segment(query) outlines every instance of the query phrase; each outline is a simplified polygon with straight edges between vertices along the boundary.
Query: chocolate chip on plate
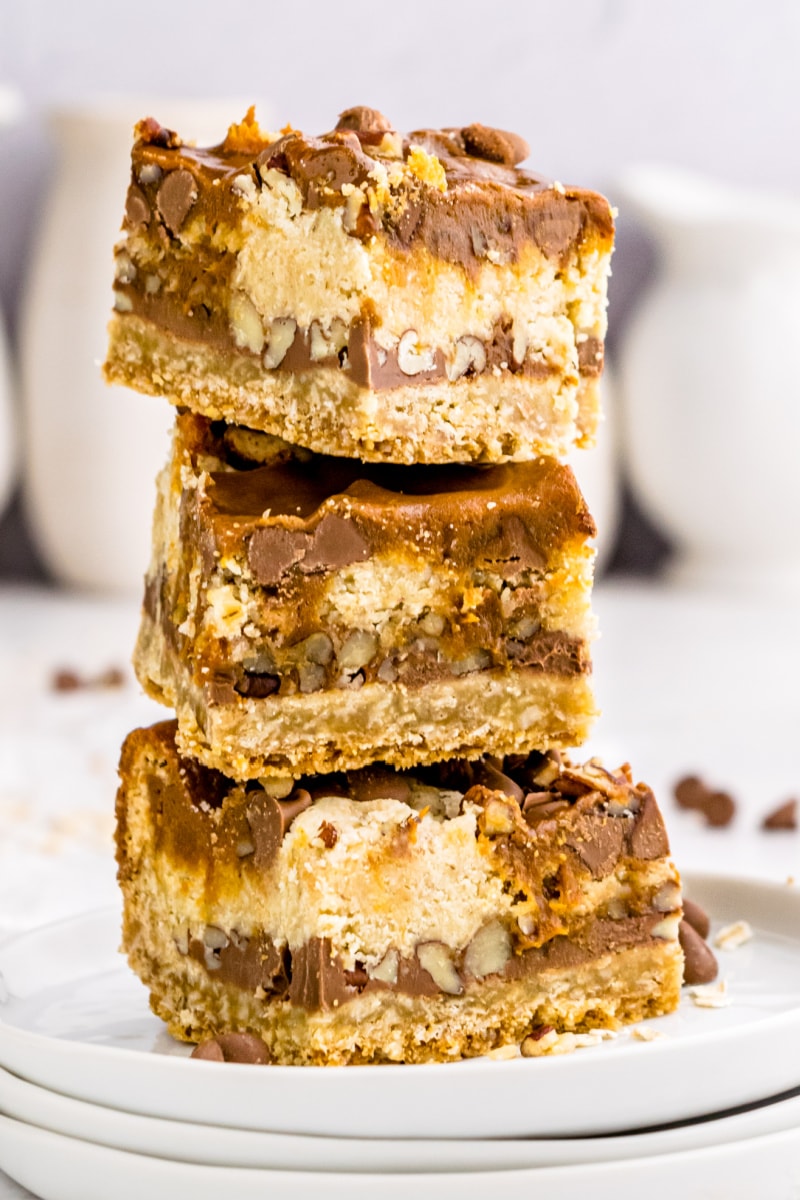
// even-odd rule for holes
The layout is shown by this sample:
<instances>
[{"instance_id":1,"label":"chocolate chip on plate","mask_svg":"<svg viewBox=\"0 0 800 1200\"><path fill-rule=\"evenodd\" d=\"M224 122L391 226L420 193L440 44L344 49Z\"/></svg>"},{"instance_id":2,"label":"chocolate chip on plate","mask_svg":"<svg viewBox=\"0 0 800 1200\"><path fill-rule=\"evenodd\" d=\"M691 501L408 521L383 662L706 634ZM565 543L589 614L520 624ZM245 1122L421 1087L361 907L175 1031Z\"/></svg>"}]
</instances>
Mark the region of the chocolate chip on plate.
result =
<instances>
[{"instance_id":1,"label":"chocolate chip on plate","mask_svg":"<svg viewBox=\"0 0 800 1200\"><path fill-rule=\"evenodd\" d=\"M701 936L684 918L679 924L679 941L684 954L684 985L692 986L710 983L716 978L718 971L718 964L715 956Z\"/></svg>"},{"instance_id":2,"label":"chocolate chip on plate","mask_svg":"<svg viewBox=\"0 0 800 1200\"><path fill-rule=\"evenodd\" d=\"M707 939L710 931L710 920L708 915L702 907L688 898L684 897L682 902L683 912L683 918L699 935L702 939Z\"/></svg>"},{"instance_id":3,"label":"chocolate chip on plate","mask_svg":"<svg viewBox=\"0 0 800 1200\"><path fill-rule=\"evenodd\" d=\"M215 1038L199 1043L192 1052L191 1058L208 1061L261 1065L271 1063L272 1057L267 1046L261 1038L254 1034L243 1032L233 1032L219 1035Z\"/></svg>"}]
</instances>

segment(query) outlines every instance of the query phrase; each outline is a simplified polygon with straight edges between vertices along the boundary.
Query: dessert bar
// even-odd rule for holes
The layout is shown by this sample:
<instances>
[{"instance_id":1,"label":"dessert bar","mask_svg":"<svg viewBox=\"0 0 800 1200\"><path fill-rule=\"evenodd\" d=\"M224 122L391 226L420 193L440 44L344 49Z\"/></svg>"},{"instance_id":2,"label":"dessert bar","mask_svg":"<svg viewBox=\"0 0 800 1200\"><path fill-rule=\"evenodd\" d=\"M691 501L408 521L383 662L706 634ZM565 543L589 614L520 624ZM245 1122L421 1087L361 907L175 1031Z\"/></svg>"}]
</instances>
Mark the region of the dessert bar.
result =
<instances>
[{"instance_id":1,"label":"dessert bar","mask_svg":"<svg viewBox=\"0 0 800 1200\"><path fill-rule=\"evenodd\" d=\"M448 762L400 773L377 764L365 770L299 779L288 792L265 783L241 784L178 754L173 721L129 734L122 752L116 815L119 877L124 897L124 947L133 968L151 991L151 1005L177 1038L191 1041L225 1032L246 1031L262 1036L275 1060L283 1063L415 1062L478 1055L548 1025L560 1032L607 1026L669 1012L678 1004L683 962L678 940L682 895L658 807L649 787L631 782L630 769L608 772L594 760L576 767L556 753Z\"/></svg>"},{"instance_id":2,"label":"dessert bar","mask_svg":"<svg viewBox=\"0 0 800 1200\"><path fill-rule=\"evenodd\" d=\"M238 779L359 768L378 758L401 768L457 755L478 756L489 744L498 754L573 745L584 739L594 713L589 648L594 626L590 608L594 526L570 469L549 458L518 464L400 467L315 456L265 434L181 412L175 423L172 457L161 476L141 630L134 656L138 677L150 695L177 710L181 750Z\"/></svg>"},{"instance_id":3,"label":"dessert bar","mask_svg":"<svg viewBox=\"0 0 800 1200\"><path fill-rule=\"evenodd\" d=\"M592 442L598 411L597 384L603 361L607 277L614 223L608 201L594 192L553 183L518 166L529 150L518 136L481 125L401 134L376 110L360 107L343 112L334 131L314 138L293 130L261 132L251 112L217 147L199 150L149 118L138 125L122 240L116 251L115 313L111 325L106 378L215 418L268 432L321 453L400 463L526 460L545 452L562 456L575 442Z\"/></svg>"}]
</instances>

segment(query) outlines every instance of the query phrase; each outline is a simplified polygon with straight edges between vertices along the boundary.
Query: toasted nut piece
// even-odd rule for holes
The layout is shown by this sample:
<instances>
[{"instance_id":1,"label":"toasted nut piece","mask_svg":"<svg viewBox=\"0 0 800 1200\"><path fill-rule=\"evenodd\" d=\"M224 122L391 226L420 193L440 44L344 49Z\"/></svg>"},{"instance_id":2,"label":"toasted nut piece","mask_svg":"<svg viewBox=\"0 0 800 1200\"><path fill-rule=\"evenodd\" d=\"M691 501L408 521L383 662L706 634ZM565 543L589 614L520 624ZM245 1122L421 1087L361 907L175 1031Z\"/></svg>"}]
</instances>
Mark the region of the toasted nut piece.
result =
<instances>
[{"instance_id":1,"label":"toasted nut piece","mask_svg":"<svg viewBox=\"0 0 800 1200\"><path fill-rule=\"evenodd\" d=\"M546 760L534 775L533 779L536 784L543 788L548 788L558 779L561 773L561 759L557 752L550 751Z\"/></svg>"},{"instance_id":2,"label":"toasted nut piece","mask_svg":"<svg viewBox=\"0 0 800 1200\"><path fill-rule=\"evenodd\" d=\"M535 1057L547 1055L559 1038L555 1028L549 1025L545 1025L535 1028L522 1042L520 1050L523 1057Z\"/></svg>"},{"instance_id":3,"label":"toasted nut piece","mask_svg":"<svg viewBox=\"0 0 800 1200\"><path fill-rule=\"evenodd\" d=\"M249 297L242 292L232 292L229 303L228 312L232 333L237 347L248 350L255 354L260 354L264 346L265 338L261 317Z\"/></svg>"},{"instance_id":4,"label":"toasted nut piece","mask_svg":"<svg viewBox=\"0 0 800 1200\"><path fill-rule=\"evenodd\" d=\"M704 939L708 937L710 930L710 920L707 913L695 902L685 897L682 903L684 920Z\"/></svg>"},{"instance_id":5,"label":"toasted nut piece","mask_svg":"<svg viewBox=\"0 0 800 1200\"><path fill-rule=\"evenodd\" d=\"M438 637L443 633L445 626L445 618L440 614L432 612L426 612L420 619L419 624L424 633L431 637Z\"/></svg>"},{"instance_id":6,"label":"toasted nut piece","mask_svg":"<svg viewBox=\"0 0 800 1200\"><path fill-rule=\"evenodd\" d=\"M482 373L486 368L487 358L485 346L479 338L472 336L462 336L455 344L455 353L452 360L447 364L447 377L452 382L462 377L470 370L478 374Z\"/></svg>"},{"instance_id":7,"label":"toasted nut piece","mask_svg":"<svg viewBox=\"0 0 800 1200\"><path fill-rule=\"evenodd\" d=\"M308 461L312 455L301 447L294 446L281 438L264 432L231 425L226 428L223 437L225 444L241 457L250 461L269 465L294 460Z\"/></svg>"},{"instance_id":8,"label":"toasted nut piece","mask_svg":"<svg viewBox=\"0 0 800 1200\"><path fill-rule=\"evenodd\" d=\"M304 644L304 651L307 658L310 662L327 666L332 660L334 651L333 643L330 637L321 631L308 636Z\"/></svg>"},{"instance_id":9,"label":"toasted nut piece","mask_svg":"<svg viewBox=\"0 0 800 1200\"><path fill-rule=\"evenodd\" d=\"M298 669L299 691L304 694L310 694L323 688L326 680L325 667L319 663L309 662L300 665Z\"/></svg>"},{"instance_id":10,"label":"toasted nut piece","mask_svg":"<svg viewBox=\"0 0 800 1200\"><path fill-rule=\"evenodd\" d=\"M336 358L347 342L348 333L344 321L335 317L326 331L317 321L312 322L310 329L310 355L311 361L320 361L330 358ZM357 190L350 195L360 197L363 204L364 195ZM348 196L348 207L350 198Z\"/></svg>"},{"instance_id":11,"label":"toasted nut piece","mask_svg":"<svg viewBox=\"0 0 800 1200\"><path fill-rule=\"evenodd\" d=\"M210 925L205 928L203 936L203 941L206 947L213 950L220 950L226 947L229 943L229 939L223 930L216 926Z\"/></svg>"},{"instance_id":12,"label":"toasted nut piece","mask_svg":"<svg viewBox=\"0 0 800 1200\"><path fill-rule=\"evenodd\" d=\"M670 880L662 885L653 898L653 906L657 911L667 913L675 911L681 907L681 889L677 882Z\"/></svg>"},{"instance_id":13,"label":"toasted nut piece","mask_svg":"<svg viewBox=\"0 0 800 1200\"><path fill-rule=\"evenodd\" d=\"M484 833L488 836L497 836L511 833L516 825L515 815L519 810L519 806L511 800L505 800L498 798L492 798L484 805L482 827Z\"/></svg>"},{"instance_id":14,"label":"toasted nut piece","mask_svg":"<svg viewBox=\"0 0 800 1200\"><path fill-rule=\"evenodd\" d=\"M540 622L532 617L528 616L520 619L509 626L509 634L515 638L524 641L530 638L540 630Z\"/></svg>"},{"instance_id":15,"label":"toasted nut piece","mask_svg":"<svg viewBox=\"0 0 800 1200\"><path fill-rule=\"evenodd\" d=\"M459 661L450 664L450 670L453 675L460 676L470 673L488 668L491 663L491 656L486 650L476 650L465 658Z\"/></svg>"},{"instance_id":16,"label":"toasted nut piece","mask_svg":"<svg viewBox=\"0 0 800 1200\"><path fill-rule=\"evenodd\" d=\"M274 799L283 799L291 794L294 788L294 779L290 776L267 776L259 778L259 783L268 796Z\"/></svg>"},{"instance_id":17,"label":"toasted nut piece","mask_svg":"<svg viewBox=\"0 0 800 1200\"><path fill-rule=\"evenodd\" d=\"M275 318L271 324L268 344L263 356L263 364L265 368L271 369L277 368L285 357L294 340L297 327L296 321L291 318Z\"/></svg>"},{"instance_id":18,"label":"toasted nut piece","mask_svg":"<svg viewBox=\"0 0 800 1200\"><path fill-rule=\"evenodd\" d=\"M501 972L511 957L512 949L509 933L500 921L495 920L483 926L472 939L467 948L464 959L464 968L466 972L478 979Z\"/></svg>"},{"instance_id":19,"label":"toasted nut piece","mask_svg":"<svg viewBox=\"0 0 800 1200\"><path fill-rule=\"evenodd\" d=\"M418 945L416 952L421 967L429 973L436 984L445 993L457 995L463 993L463 985L454 964L450 950L441 942L430 942Z\"/></svg>"},{"instance_id":20,"label":"toasted nut piece","mask_svg":"<svg viewBox=\"0 0 800 1200\"><path fill-rule=\"evenodd\" d=\"M248 857L255 852L255 846L252 841L246 839L241 841L237 845L237 856L240 858Z\"/></svg>"},{"instance_id":21,"label":"toasted nut piece","mask_svg":"<svg viewBox=\"0 0 800 1200\"><path fill-rule=\"evenodd\" d=\"M359 629L350 634L342 646L337 657L339 666L346 670L358 670L368 664L376 656L378 649L378 638L373 634Z\"/></svg>"},{"instance_id":22,"label":"toasted nut piece","mask_svg":"<svg viewBox=\"0 0 800 1200\"><path fill-rule=\"evenodd\" d=\"M116 311L123 312L128 312L132 311L133 305L131 298L127 294L114 290L114 307Z\"/></svg>"},{"instance_id":23,"label":"toasted nut piece","mask_svg":"<svg viewBox=\"0 0 800 1200\"><path fill-rule=\"evenodd\" d=\"M651 936L662 940L673 941L678 938L681 917L677 911L666 916L651 929Z\"/></svg>"},{"instance_id":24,"label":"toasted nut piece","mask_svg":"<svg viewBox=\"0 0 800 1200\"><path fill-rule=\"evenodd\" d=\"M125 252L121 252L116 255L114 267L114 277L116 281L125 284L129 284L135 279L136 273L136 268L130 257Z\"/></svg>"},{"instance_id":25,"label":"toasted nut piece","mask_svg":"<svg viewBox=\"0 0 800 1200\"><path fill-rule=\"evenodd\" d=\"M428 347L419 347L416 330L408 330L401 336L397 349L397 361L399 369L406 375L413 376L434 369L436 360L434 351Z\"/></svg>"},{"instance_id":26,"label":"toasted nut piece","mask_svg":"<svg viewBox=\"0 0 800 1200\"><path fill-rule=\"evenodd\" d=\"M535 933L537 926L536 920L532 913L522 913L517 919L517 923L520 930L524 936L529 937Z\"/></svg>"},{"instance_id":27,"label":"toasted nut piece","mask_svg":"<svg viewBox=\"0 0 800 1200\"><path fill-rule=\"evenodd\" d=\"M396 681L397 677L397 670L392 661L387 658L380 665L377 671L377 677L381 682L388 683L392 683Z\"/></svg>"},{"instance_id":28,"label":"toasted nut piece","mask_svg":"<svg viewBox=\"0 0 800 1200\"><path fill-rule=\"evenodd\" d=\"M389 949L386 953L381 961L373 967L367 969L367 973L371 978L390 985L396 984L398 976L399 966L399 955L397 949Z\"/></svg>"}]
</instances>

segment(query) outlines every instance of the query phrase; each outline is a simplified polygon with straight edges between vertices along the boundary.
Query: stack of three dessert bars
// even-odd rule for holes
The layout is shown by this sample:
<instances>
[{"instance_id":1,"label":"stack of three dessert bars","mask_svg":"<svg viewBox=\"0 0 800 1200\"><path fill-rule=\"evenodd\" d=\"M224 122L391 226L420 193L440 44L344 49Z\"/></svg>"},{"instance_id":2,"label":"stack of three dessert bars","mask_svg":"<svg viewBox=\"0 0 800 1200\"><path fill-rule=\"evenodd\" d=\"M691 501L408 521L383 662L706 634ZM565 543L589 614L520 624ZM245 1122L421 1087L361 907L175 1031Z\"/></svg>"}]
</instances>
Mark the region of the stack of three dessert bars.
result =
<instances>
[{"instance_id":1,"label":"stack of three dessert bars","mask_svg":"<svg viewBox=\"0 0 800 1200\"><path fill-rule=\"evenodd\" d=\"M654 795L622 768L572 764L562 751L584 740L594 714L590 660L593 521L563 455L575 444L591 444L597 417L613 215L601 195L543 180L518 166L529 150L518 136L479 125L401 135L375 110L356 107L320 138L261 132L251 113L215 148L200 151L150 119L138 126L122 241L116 252L115 308L106 373L109 380L168 397L177 407L171 457L161 476L135 668L147 692L176 710L177 720L132 732L123 747L117 808L119 877L124 896L124 948L173 1035L186 1041L245 1031L262 1037L274 1062L301 1063L449 1060L519 1043L553 1045L552 1034L613 1025L675 1008L681 983L680 888Z\"/></svg>"}]
</instances>

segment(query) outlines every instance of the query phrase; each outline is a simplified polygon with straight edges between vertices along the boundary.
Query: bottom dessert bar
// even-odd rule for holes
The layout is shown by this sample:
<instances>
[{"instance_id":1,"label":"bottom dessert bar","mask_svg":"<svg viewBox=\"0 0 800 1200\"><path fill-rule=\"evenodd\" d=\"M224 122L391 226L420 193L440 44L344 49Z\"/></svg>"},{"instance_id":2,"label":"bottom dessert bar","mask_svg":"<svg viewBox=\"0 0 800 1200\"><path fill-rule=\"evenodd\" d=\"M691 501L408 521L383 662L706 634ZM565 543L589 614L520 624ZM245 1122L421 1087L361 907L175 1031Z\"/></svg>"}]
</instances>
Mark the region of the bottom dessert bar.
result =
<instances>
[{"instance_id":1,"label":"bottom dessert bar","mask_svg":"<svg viewBox=\"0 0 800 1200\"><path fill-rule=\"evenodd\" d=\"M485 1053L548 1024L560 1032L606 1027L672 1011L678 1004L683 964L678 938L682 894L653 792L632 780L628 766L613 774L594 761L575 767L557 753L450 762L403 773L375 766L346 774L300 778L286 794L271 781L237 783L178 754L173 721L132 732L123 747L117 808L118 873L125 901L123 945L132 966L151 991L151 1005L176 1038L191 1041L234 1031L251 1031L264 1039L275 1061L289 1064L440 1061Z\"/></svg>"}]
</instances>

